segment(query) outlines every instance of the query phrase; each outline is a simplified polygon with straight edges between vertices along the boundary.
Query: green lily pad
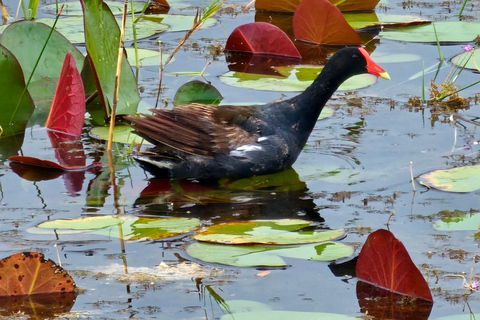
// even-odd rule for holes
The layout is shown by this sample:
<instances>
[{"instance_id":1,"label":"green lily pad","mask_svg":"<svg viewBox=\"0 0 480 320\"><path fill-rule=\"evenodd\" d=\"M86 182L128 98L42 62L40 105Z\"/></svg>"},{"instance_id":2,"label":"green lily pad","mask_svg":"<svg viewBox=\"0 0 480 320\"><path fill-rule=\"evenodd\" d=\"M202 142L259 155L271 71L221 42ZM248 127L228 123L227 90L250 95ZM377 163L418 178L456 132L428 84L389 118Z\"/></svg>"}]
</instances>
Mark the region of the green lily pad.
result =
<instances>
[{"instance_id":1,"label":"green lily pad","mask_svg":"<svg viewBox=\"0 0 480 320\"><path fill-rule=\"evenodd\" d=\"M120 36L120 31L113 15L106 5L100 0L90 0L84 2L85 37L88 56L90 62L97 81L97 86L106 112L105 116L109 117L113 102L116 74L118 55L118 47ZM118 91L118 101L116 105L116 115L135 114L140 100L135 79L131 68L126 58L126 54L123 54L119 87L122 89Z\"/></svg>"},{"instance_id":2,"label":"green lily pad","mask_svg":"<svg viewBox=\"0 0 480 320\"><path fill-rule=\"evenodd\" d=\"M81 5L79 1L74 2L62 2L58 5L59 9L62 5L64 5L62 13L62 16L80 16L83 14ZM123 1L105 1L114 15L119 15L123 14L124 5ZM54 2L51 4L43 5L39 8L50 14L55 14L57 6ZM145 3L141 1L134 1L133 4L134 8L134 12L141 12ZM131 13L131 1L129 1L127 9L129 9L127 13Z\"/></svg>"},{"instance_id":3,"label":"green lily pad","mask_svg":"<svg viewBox=\"0 0 480 320\"><path fill-rule=\"evenodd\" d=\"M407 24L414 23L427 22L429 21L421 17L416 16L402 15L380 14L373 12L343 12L343 15L351 27L355 29L361 29L369 27L380 26L388 27L389 25L396 26L400 24L409 25Z\"/></svg>"},{"instance_id":4,"label":"green lily pad","mask_svg":"<svg viewBox=\"0 0 480 320\"><path fill-rule=\"evenodd\" d=\"M62 35L54 30L44 51L29 85L29 91L37 106L36 113L40 112L47 115L53 98L63 61L67 52L71 51L76 61L78 70L81 71L84 61L84 55L75 47ZM22 68L26 83L32 74L34 67L47 38L51 30L51 27L39 22L27 20L17 22L13 23L6 28L0 38L0 43L13 53ZM42 117L41 121L45 121L44 117ZM43 125L45 122L37 123Z\"/></svg>"},{"instance_id":5,"label":"green lily pad","mask_svg":"<svg viewBox=\"0 0 480 320\"><path fill-rule=\"evenodd\" d=\"M340 314L317 312L284 311L278 310L273 310L271 311L259 311L236 313L228 314L224 315L219 319L224 320L262 320L266 319L285 320L289 320L293 319L298 320L314 320L318 319L327 320L358 320L358 317L352 317ZM453 320L452 318L447 320Z\"/></svg>"},{"instance_id":6,"label":"green lily pad","mask_svg":"<svg viewBox=\"0 0 480 320\"><path fill-rule=\"evenodd\" d=\"M193 103L209 104L216 105L220 103L223 98L219 91L215 87L210 84L197 80L192 81L188 82L181 86L176 93L173 102L175 106L186 105Z\"/></svg>"},{"instance_id":7,"label":"green lily pad","mask_svg":"<svg viewBox=\"0 0 480 320\"><path fill-rule=\"evenodd\" d=\"M195 218L179 218L175 217L165 218L142 217L123 215L109 216L92 216L75 219L61 219L43 222L27 231L37 234L69 234L83 232L88 232L105 236L121 238L128 240L152 240L165 238L187 233L198 228L201 224L199 220Z\"/></svg>"},{"instance_id":8,"label":"green lily pad","mask_svg":"<svg viewBox=\"0 0 480 320\"><path fill-rule=\"evenodd\" d=\"M85 43L84 26L84 21L82 16L67 16L59 20L56 26L56 30L62 34L73 43ZM136 32L137 34L137 39L146 38L158 33L166 31L170 26L163 24L141 19L137 24ZM131 19L127 18L126 22L125 41L133 41L133 31ZM42 18L37 20L48 25L53 25L55 19L51 18ZM121 22L121 18L117 16L116 20L119 26Z\"/></svg>"},{"instance_id":9,"label":"green lily pad","mask_svg":"<svg viewBox=\"0 0 480 320\"><path fill-rule=\"evenodd\" d=\"M452 63L460 67L462 67L468 69L480 71L480 48L475 48L477 49L473 49L470 51L461 53L453 57L451 60Z\"/></svg>"},{"instance_id":10,"label":"green lily pad","mask_svg":"<svg viewBox=\"0 0 480 320\"><path fill-rule=\"evenodd\" d=\"M324 261L331 261L346 257L350 257L353 253L353 247L341 243L329 241L320 243L299 245L279 246L281 245L233 245L202 243L195 243L187 247L187 253L194 258L211 263L216 263L239 267L257 267L261 266L276 267L281 267L288 266L282 257L311 260Z\"/></svg>"},{"instance_id":11,"label":"green lily pad","mask_svg":"<svg viewBox=\"0 0 480 320\"><path fill-rule=\"evenodd\" d=\"M480 213L469 213L471 214L466 214L462 216L444 218L434 223L434 228L438 230L445 231L465 231L469 230L473 231L477 231L480 224Z\"/></svg>"},{"instance_id":12,"label":"green lily pad","mask_svg":"<svg viewBox=\"0 0 480 320\"><path fill-rule=\"evenodd\" d=\"M34 103L28 91L26 90L24 76L20 64L12 53L0 44L0 95L2 98L2 102L0 105L0 137L10 136L24 131L35 107ZM7 143L0 140L0 144Z\"/></svg>"},{"instance_id":13,"label":"green lily pad","mask_svg":"<svg viewBox=\"0 0 480 320\"><path fill-rule=\"evenodd\" d=\"M208 227L202 232L195 234L193 238L200 241L228 244L250 244L254 243L282 245L292 244L311 243L333 240L342 237L345 233L344 229L338 229L323 231L301 230L308 227L315 227L313 222L297 219L282 219L280 220L255 220L243 222L237 222L217 224Z\"/></svg>"},{"instance_id":14,"label":"green lily pad","mask_svg":"<svg viewBox=\"0 0 480 320\"><path fill-rule=\"evenodd\" d=\"M318 120L321 120L326 119L333 116L335 114L335 110L329 107L324 107L322 110L320 115L319 116Z\"/></svg>"},{"instance_id":15,"label":"green lily pad","mask_svg":"<svg viewBox=\"0 0 480 320\"><path fill-rule=\"evenodd\" d=\"M480 22L448 21L440 21L434 23L439 42L453 42L457 43L464 42L472 42L478 35L480 27ZM413 42L436 43L436 39L433 24L429 24L425 25L415 26L392 29L385 28L380 34L381 37L387 39L401 41Z\"/></svg>"},{"instance_id":16,"label":"green lily pad","mask_svg":"<svg viewBox=\"0 0 480 320\"><path fill-rule=\"evenodd\" d=\"M415 179L422 185L443 191L452 192L471 192L480 189L480 165L474 165L472 166L466 166L443 170L436 170L420 175Z\"/></svg>"},{"instance_id":17,"label":"green lily pad","mask_svg":"<svg viewBox=\"0 0 480 320\"><path fill-rule=\"evenodd\" d=\"M161 22L169 27L168 31L172 32L185 31L189 30L192 26L195 16L180 15L158 14L148 15L144 15L140 21L139 24L139 28L144 28L140 26L147 22L152 22L157 24ZM200 29L205 29L213 26L216 24L217 20L213 18L208 18L204 23Z\"/></svg>"},{"instance_id":18,"label":"green lily pad","mask_svg":"<svg viewBox=\"0 0 480 320\"><path fill-rule=\"evenodd\" d=\"M126 144L130 145L132 143L141 143L146 145L150 145L150 143L139 136L132 132L132 128L128 126L124 125L118 125L120 126L115 126L114 131L113 138L113 142ZM90 130L90 133L95 139L99 139L103 140L108 141L109 127L104 126L102 127L95 127Z\"/></svg>"},{"instance_id":19,"label":"green lily pad","mask_svg":"<svg viewBox=\"0 0 480 320\"><path fill-rule=\"evenodd\" d=\"M139 65L142 67L155 66L159 67L160 63L160 54L158 51L145 49L138 49L138 53ZM127 55L129 63L133 66L137 65L136 64L135 57L135 48L126 48ZM164 61L168 58L168 54L162 53L162 61ZM171 61L176 60L173 57Z\"/></svg>"},{"instance_id":20,"label":"green lily pad","mask_svg":"<svg viewBox=\"0 0 480 320\"><path fill-rule=\"evenodd\" d=\"M220 76L220 80L228 85L257 90L263 90L289 92L300 91L304 91L307 87L311 85L313 81L321 70L321 67L310 67L307 69L303 69L306 68L301 66L299 67L291 67L290 75L287 77L278 76L237 72L230 71ZM354 90L367 87L376 83L377 79L375 76L368 74L362 74L351 77L340 86L338 90ZM283 71L288 69L279 69ZM300 76L296 76L298 72Z\"/></svg>"}]
</instances>

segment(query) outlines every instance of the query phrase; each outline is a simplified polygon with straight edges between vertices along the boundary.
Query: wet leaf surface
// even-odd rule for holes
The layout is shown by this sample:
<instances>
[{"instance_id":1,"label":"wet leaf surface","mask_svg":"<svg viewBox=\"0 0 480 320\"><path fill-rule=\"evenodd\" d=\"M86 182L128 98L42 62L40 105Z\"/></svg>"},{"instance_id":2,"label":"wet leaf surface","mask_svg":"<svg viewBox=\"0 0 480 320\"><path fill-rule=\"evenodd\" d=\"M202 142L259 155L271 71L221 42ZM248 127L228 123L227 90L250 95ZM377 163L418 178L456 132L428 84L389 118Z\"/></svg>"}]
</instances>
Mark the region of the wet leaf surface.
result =
<instances>
[{"instance_id":1,"label":"wet leaf surface","mask_svg":"<svg viewBox=\"0 0 480 320\"><path fill-rule=\"evenodd\" d=\"M359 255L356 268L356 274L359 279L368 283L401 295L407 295L427 301L434 302L428 285L419 270L413 262L403 244L397 239L393 235L390 231L384 229L380 229L369 235Z\"/></svg>"},{"instance_id":2,"label":"wet leaf surface","mask_svg":"<svg viewBox=\"0 0 480 320\"><path fill-rule=\"evenodd\" d=\"M337 239L343 236L345 231L341 229L318 231L308 229L304 230L303 229L316 226L313 223L305 220L292 219L290 220L258 220L243 222L218 224L207 227L204 231L199 232L192 236L196 240L215 243L232 244L276 244L285 245L292 244L311 243Z\"/></svg>"},{"instance_id":3,"label":"wet leaf surface","mask_svg":"<svg viewBox=\"0 0 480 320\"><path fill-rule=\"evenodd\" d=\"M325 0L304 0L298 5L293 18L293 29L296 39L316 44L361 44L362 42L359 36L347 22L338 8Z\"/></svg>"},{"instance_id":4,"label":"wet leaf surface","mask_svg":"<svg viewBox=\"0 0 480 320\"><path fill-rule=\"evenodd\" d=\"M310 260L323 261L331 261L343 258L350 257L353 253L353 247L341 243L328 241L323 243L281 246L277 245L231 245L207 243L195 243L190 245L187 249L187 253L191 256L202 261L240 267L285 267L289 264L282 258L289 258Z\"/></svg>"},{"instance_id":5,"label":"wet leaf surface","mask_svg":"<svg viewBox=\"0 0 480 320\"><path fill-rule=\"evenodd\" d=\"M73 135L78 137L81 135L85 119L85 93L82 80L79 72L76 66L76 62L71 52L67 52L64 61L50 112L45 126L50 129Z\"/></svg>"},{"instance_id":6,"label":"wet leaf surface","mask_svg":"<svg viewBox=\"0 0 480 320\"><path fill-rule=\"evenodd\" d=\"M442 191L451 192L472 192L480 189L480 165L476 165L472 166L467 166L441 170L436 170L423 174L416 178L419 183L430 188L434 188Z\"/></svg>"},{"instance_id":7,"label":"wet leaf surface","mask_svg":"<svg viewBox=\"0 0 480 320\"><path fill-rule=\"evenodd\" d=\"M300 59L302 57L292 42L282 30L274 25L263 22L255 22L238 26L230 35L225 46L225 50L231 51L248 52L255 54L262 54L283 56L296 58Z\"/></svg>"},{"instance_id":8,"label":"wet leaf surface","mask_svg":"<svg viewBox=\"0 0 480 320\"><path fill-rule=\"evenodd\" d=\"M9 155L15 152L16 147L20 148L23 140L23 133L34 110L35 105L29 93L26 89L25 82L21 68L18 62L12 53L0 44L0 93L3 102L0 107L0 124L2 133L0 135L0 143L3 147L0 147L1 153L5 152L9 144L4 137L22 133L22 134L12 138L18 143L14 143L13 151L8 151L5 153Z\"/></svg>"},{"instance_id":9,"label":"wet leaf surface","mask_svg":"<svg viewBox=\"0 0 480 320\"><path fill-rule=\"evenodd\" d=\"M98 90L103 102L105 114L105 118L109 118L113 102L118 52L118 47L120 36L120 31L115 18L106 4L98 0L91 0L93 1L82 2L84 7L85 25L85 38L88 57L95 75ZM121 70L120 85L123 90L119 90L118 99L116 106L116 115L132 114L135 113L140 100L135 79L133 73L124 53L123 56ZM100 29L96 27L101 23L104 27Z\"/></svg>"},{"instance_id":10,"label":"wet leaf surface","mask_svg":"<svg viewBox=\"0 0 480 320\"><path fill-rule=\"evenodd\" d=\"M25 252L18 253L2 259L0 265L0 297L58 293L70 293L74 291L75 287L75 283L67 271L63 269L51 260L46 260L43 254L36 252Z\"/></svg>"},{"instance_id":11,"label":"wet leaf surface","mask_svg":"<svg viewBox=\"0 0 480 320\"><path fill-rule=\"evenodd\" d=\"M62 219L44 222L28 231L38 234L56 234L65 235L74 234L80 232L92 232L96 234L120 238L131 241L138 240L150 240L161 239L187 233L199 227L201 222L197 219L181 218L165 218L124 216L100 216L84 217L76 219Z\"/></svg>"}]
</instances>

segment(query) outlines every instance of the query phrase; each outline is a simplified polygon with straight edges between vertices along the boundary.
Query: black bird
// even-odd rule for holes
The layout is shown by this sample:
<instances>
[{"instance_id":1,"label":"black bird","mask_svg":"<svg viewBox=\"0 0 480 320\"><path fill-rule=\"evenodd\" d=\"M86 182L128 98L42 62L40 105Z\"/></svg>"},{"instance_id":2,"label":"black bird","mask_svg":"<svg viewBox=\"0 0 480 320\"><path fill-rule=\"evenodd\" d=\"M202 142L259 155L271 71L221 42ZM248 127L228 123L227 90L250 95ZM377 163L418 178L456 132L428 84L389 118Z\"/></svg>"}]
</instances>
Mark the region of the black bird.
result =
<instances>
[{"instance_id":1,"label":"black bird","mask_svg":"<svg viewBox=\"0 0 480 320\"><path fill-rule=\"evenodd\" d=\"M349 47L341 49L331 57L315 81L302 93L290 99L258 106L233 106L223 105L219 106L196 104L176 107L172 109L151 109L153 115L143 114L139 117L127 116L135 132L155 146L135 157L142 167L158 178L191 179L239 178L280 172L291 167L304 147L326 102L343 82L354 75L369 73L390 80L388 73L375 63L364 48Z\"/></svg>"}]
</instances>

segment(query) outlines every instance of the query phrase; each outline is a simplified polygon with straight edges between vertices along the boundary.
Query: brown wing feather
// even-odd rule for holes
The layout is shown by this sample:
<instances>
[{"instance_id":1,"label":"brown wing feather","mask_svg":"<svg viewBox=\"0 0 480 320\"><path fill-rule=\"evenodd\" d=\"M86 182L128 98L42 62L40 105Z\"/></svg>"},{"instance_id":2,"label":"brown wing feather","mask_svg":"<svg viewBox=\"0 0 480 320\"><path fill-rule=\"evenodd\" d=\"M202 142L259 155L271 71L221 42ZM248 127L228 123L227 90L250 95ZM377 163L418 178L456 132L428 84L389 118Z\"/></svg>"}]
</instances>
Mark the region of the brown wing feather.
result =
<instances>
[{"instance_id":1,"label":"brown wing feather","mask_svg":"<svg viewBox=\"0 0 480 320\"><path fill-rule=\"evenodd\" d=\"M186 106L181 106L170 110L164 109L151 109L152 115L143 114L139 117L128 116L127 120L131 121L133 129L140 135L153 144L162 144L187 153L211 157L218 153L226 153L242 144L253 142L258 138L256 134L243 130L237 123L253 115L253 109L247 107L243 108L226 106L218 107L210 105L193 104Z\"/></svg>"}]
</instances>

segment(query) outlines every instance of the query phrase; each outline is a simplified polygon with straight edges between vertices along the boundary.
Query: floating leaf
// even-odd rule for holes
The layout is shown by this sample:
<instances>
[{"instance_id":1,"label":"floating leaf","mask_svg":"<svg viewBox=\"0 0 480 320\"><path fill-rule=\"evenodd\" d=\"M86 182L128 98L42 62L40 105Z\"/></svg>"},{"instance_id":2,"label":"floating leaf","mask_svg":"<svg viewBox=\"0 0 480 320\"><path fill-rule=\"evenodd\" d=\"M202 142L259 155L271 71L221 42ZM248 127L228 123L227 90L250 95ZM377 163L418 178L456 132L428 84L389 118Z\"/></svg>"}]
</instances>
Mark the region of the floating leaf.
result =
<instances>
[{"instance_id":1,"label":"floating leaf","mask_svg":"<svg viewBox=\"0 0 480 320\"><path fill-rule=\"evenodd\" d=\"M340 314L331 313L315 312L307 312L279 310L272 310L270 311L262 311L244 312L228 314L222 316L219 320L262 320L266 319L285 320L289 320L293 319L298 320L313 320L317 319L326 320L358 320L358 317L352 317Z\"/></svg>"},{"instance_id":2,"label":"floating leaf","mask_svg":"<svg viewBox=\"0 0 480 320\"><path fill-rule=\"evenodd\" d=\"M281 91L285 92L304 91L307 87L311 85L316 76L309 79L304 78L302 79L297 78L297 69L293 69L288 77L257 74L237 72L228 72L220 76L221 81L229 85L245 88L259 90ZM338 90L354 90L370 86L376 83L377 77L370 74L360 74L352 77L348 79L340 86ZM307 75L308 72L301 72L301 76ZM315 68L320 72L320 67Z\"/></svg>"},{"instance_id":3,"label":"floating leaf","mask_svg":"<svg viewBox=\"0 0 480 320\"><path fill-rule=\"evenodd\" d=\"M293 19L293 30L296 39L317 44L353 44L357 45L362 43L360 37L346 21L339 9L325 0L305 0L300 3L295 11Z\"/></svg>"},{"instance_id":4,"label":"floating leaf","mask_svg":"<svg viewBox=\"0 0 480 320\"><path fill-rule=\"evenodd\" d=\"M281 220L255 220L244 222L223 223L210 226L206 228L203 232L199 232L192 237L197 240L216 243L231 244L250 244L254 243L284 245L291 244L311 243L337 239L338 238L344 236L344 229L339 229L322 231L302 230L302 229L315 226L312 222L298 219L285 219Z\"/></svg>"},{"instance_id":5,"label":"floating leaf","mask_svg":"<svg viewBox=\"0 0 480 320\"><path fill-rule=\"evenodd\" d=\"M342 13L345 19L351 27L357 30L359 29L366 30L372 29L374 30L376 29L380 31L382 27L395 28L405 27L410 26L422 24L427 24L431 22L422 17L405 15L379 14L375 12L357 12L353 13Z\"/></svg>"},{"instance_id":6,"label":"floating leaf","mask_svg":"<svg viewBox=\"0 0 480 320\"><path fill-rule=\"evenodd\" d=\"M435 23L435 27L440 43L449 42L459 43L472 42L478 35L478 31L480 28L480 22L448 21L439 21ZM433 24L427 24L429 25L412 26L399 29L392 29L386 28L379 34L382 38L391 40L415 42L436 43L436 39Z\"/></svg>"},{"instance_id":7,"label":"floating leaf","mask_svg":"<svg viewBox=\"0 0 480 320\"><path fill-rule=\"evenodd\" d=\"M475 165L471 166L457 167L456 168L441 170L436 170L428 172L417 177L416 180L422 185L443 191L452 192L471 192L480 189L480 165Z\"/></svg>"},{"instance_id":8,"label":"floating leaf","mask_svg":"<svg viewBox=\"0 0 480 320\"><path fill-rule=\"evenodd\" d=\"M103 102L105 114L105 118L109 118L113 102L116 74L120 31L114 16L109 9L107 5L100 0L81 1L84 9L85 33L85 41L89 59L97 82L97 87ZM138 104L140 100L135 79L133 73L124 53L123 56L119 87L118 100L116 107L116 115L133 114L136 112ZM103 28L97 28L100 24Z\"/></svg>"},{"instance_id":9,"label":"floating leaf","mask_svg":"<svg viewBox=\"0 0 480 320\"><path fill-rule=\"evenodd\" d=\"M441 220L434 223L434 228L438 230L445 231L478 231L480 223L480 213L476 212L476 213L463 214L462 216L457 216L453 217L443 218Z\"/></svg>"},{"instance_id":10,"label":"floating leaf","mask_svg":"<svg viewBox=\"0 0 480 320\"><path fill-rule=\"evenodd\" d=\"M415 266L403 244L397 239L393 235L389 230L380 229L369 235L359 255L356 268L356 273L358 278L366 282L380 287L398 294L413 296L431 302L433 299L428 285L417 267Z\"/></svg>"},{"instance_id":11,"label":"floating leaf","mask_svg":"<svg viewBox=\"0 0 480 320\"><path fill-rule=\"evenodd\" d=\"M480 48L475 48L470 51L461 53L455 56L451 59L451 62L456 65L467 69L476 70L480 72Z\"/></svg>"},{"instance_id":12,"label":"floating leaf","mask_svg":"<svg viewBox=\"0 0 480 320\"><path fill-rule=\"evenodd\" d=\"M181 86L176 93L173 102L175 106L186 105L193 103L209 104L218 105L223 98L219 91L215 87L210 84L197 80L192 81L188 82Z\"/></svg>"},{"instance_id":13,"label":"floating leaf","mask_svg":"<svg viewBox=\"0 0 480 320\"><path fill-rule=\"evenodd\" d=\"M114 126L114 131L113 142L127 144L131 144L132 142L137 143L141 143L145 145L150 145L150 143L139 136L132 132L132 128L128 126L124 125ZM90 133L94 138L103 140L108 141L109 127L103 126L105 127L95 127L90 130Z\"/></svg>"},{"instance_id":14,"label":"floating leaf","mask_svg":"<svg viewBox=\"0 0 480 320\"><path fill-rule=\"evenodd\" d=\"M157 68L151 70L158 71L158 66L160 65L160 54L158 51L145 49L138 49L138 54L139 64L141 67L156 66ZM125 48L129 62L132 66L136 66L135 55L135 48ZM162 61L165 61L169 55L164 53L162 55ZM172 58L171 63L176 59Z\"/></svg>"},{"instance_id":15,"label":"floating leaf","mask_svg":"<svg viewBox=\"0 0 480 320\"><path fill-rule=\"evenodd\" d=\"M43 254L36 252L25 252L14 254L1 260L0 269L0 297L41 294L62 293L66 293L73 292L75 288L75 283L67 271L66 271L51 260L46 260Z\"/></svg>"},{"instance_id":16,"label":"floating leaf","mask_svg":"<svg viewBox=\"0 0 480 320\"><path fill-rule=\"evenodd\" d=\"M75 1L73 2L65 2L61 3L63 6L62 17L67 16L82 16L82 7L79 1ZM119 1L105 1L114 15L119 15L123 14L124 7L124 3ZM57 6L61 7L55 3L50 4L42 5L40 9L45 11L49 14L55 14ZM144 6L144 1L133 1L134 12L141 12ZM131 4L129 0L128 9L128 13L131 13Z\"/></svg>"},{"instance_id":17,"label":"floating leaf","mask_svg":"<svg viewBox=\"0 0 480 320\"><path fill-rule=\"evenodd\" d=\"M327 242L311 244L282 246L276 245L231 245L204 243L195 243L187 247L187 253L194 258L211 263L216 263L240 267L257 267L261 266L278 267L288 266L282 257L311 260L326 261L331 261L342 258L349 257L353 254L353 247L340 243L328 241Z\"/></svg>"},{"instance_id":18,"label":"floating leaf","mask_svg":"<svg viewBox=\"0 0 480 320\"><path fill-rule=\"evenodd\" d=\"M56 171L66 171L97 170L105 165L96 161L88 166L65 166L54 162L49 160L43 160L38 158L26 156L16 156L12 156L8 158L9 161L18 163L19 164L37 167L41 170L41 169L45 170L46 169Z\"/></svg>"},{"instance_id":19,"label":"floating leaf","mask_svg":"<svg viewBox=\"0 0 480 320\"><path fill-rule=\"evenodd\" d=\"M70 50L65 57L49 116L45 125L47 128L76 136L80 136L82 132L85 116L85 93L81 76L76 66L76 62Z\"/></svg>"},{"instance_id":20,"label":"floating leaf","mask_svg":"<svg viewBox=\"0 0 480 320\"><path fill-rule=\"evenodd\" d=\"M2 98L2 102L0 105L0 124L1 130L0 137L11 136L18 133L24 132L31 115L35 107L34 103L29 93L26 89L24 77L22 70L18 62L12 53L0 44L0 95ZM6 144L5 140L0 140L2 145ZM23 140L23 137L18 137L18 140Z\"/></svg>"},{"instance_id":21,"label":"floating leaf","mask_svg":"<svg viewBox=\"0 0 480 320\"><path fill-rule=\"evenodd\" d=\"M166 238L190 232L200 226L200 220L193 218L178 218L174 217L168 218L142 217L124 215L120 216L92 216L75 219L61 219L44 222L29 230L30 232L38 234L70 234L80 232L88 232L111 237L122 237L126 240L153 240Z\"/></svg>"},{"instance_id":22,"label":"floating leaf","mask_svg":"<svg viewBox=\"0 0 480 320\"><path fill-rule=\"evenodd\" d=\"M232 32L227 41L225 48L225 50L234 51L250 52L254 54L266 54L271 55L286 56L300 59L301 56L289 37L279 28L269 23L261 22L255 22L242 25L238 27Z\"/></svg>"}]
</instances>

